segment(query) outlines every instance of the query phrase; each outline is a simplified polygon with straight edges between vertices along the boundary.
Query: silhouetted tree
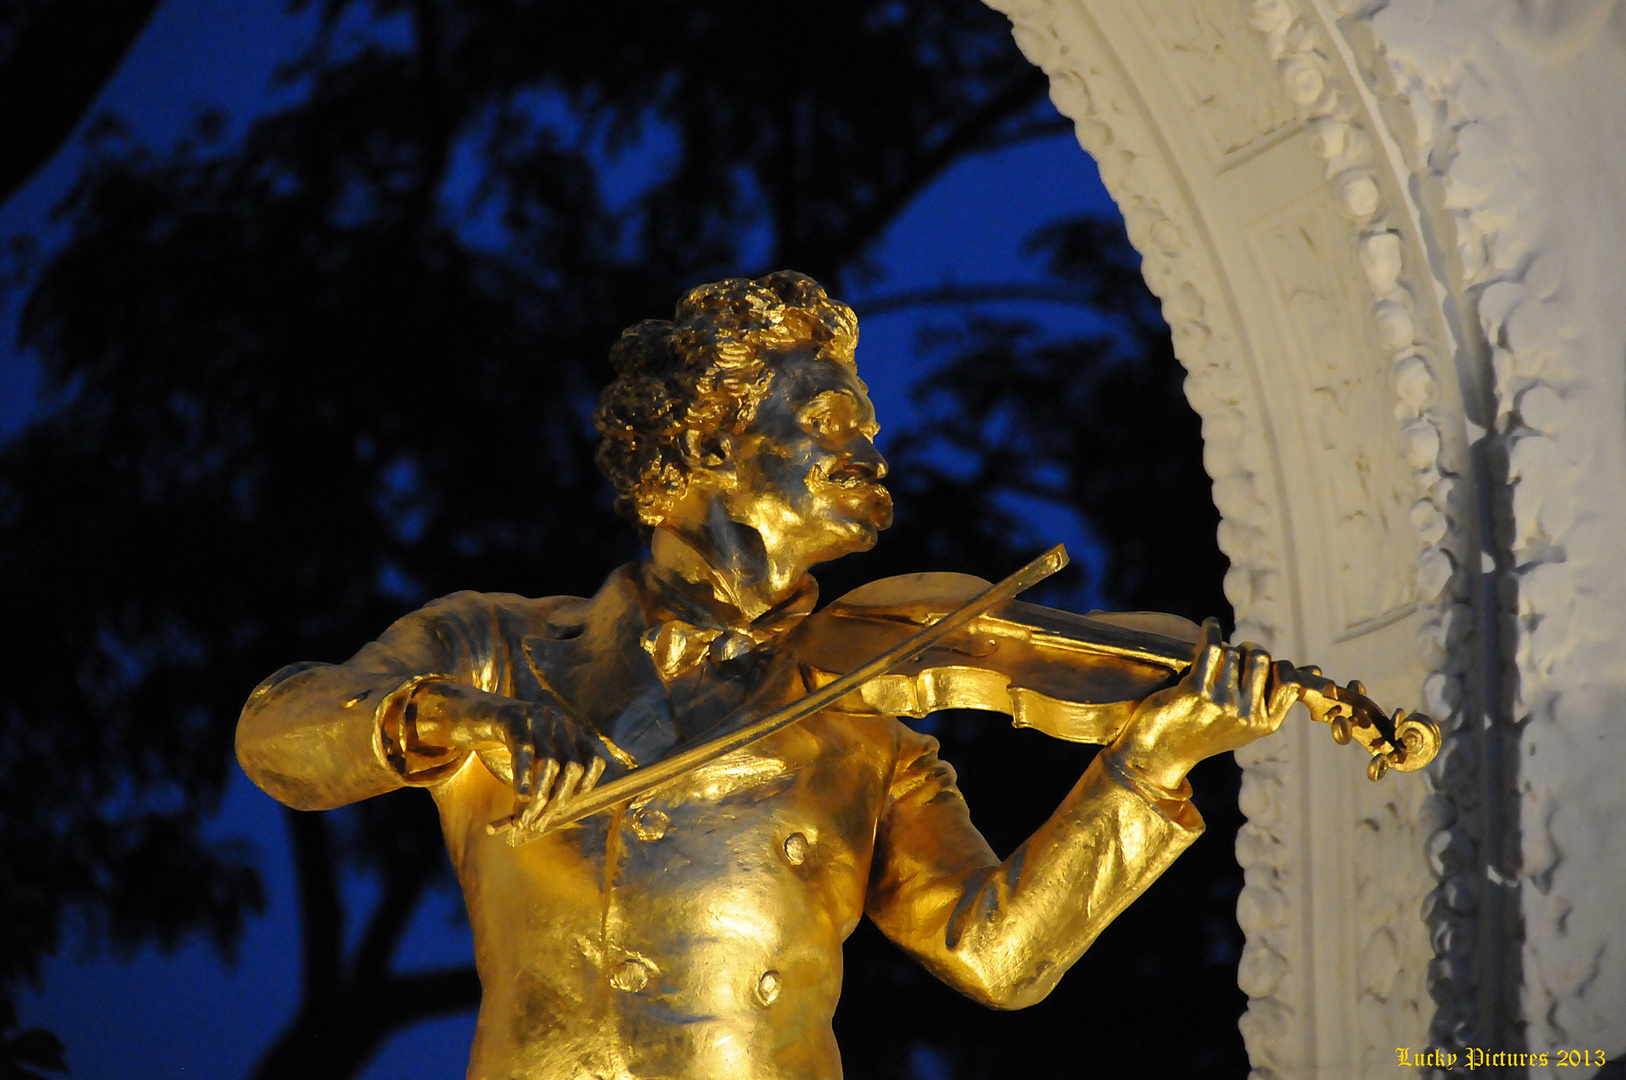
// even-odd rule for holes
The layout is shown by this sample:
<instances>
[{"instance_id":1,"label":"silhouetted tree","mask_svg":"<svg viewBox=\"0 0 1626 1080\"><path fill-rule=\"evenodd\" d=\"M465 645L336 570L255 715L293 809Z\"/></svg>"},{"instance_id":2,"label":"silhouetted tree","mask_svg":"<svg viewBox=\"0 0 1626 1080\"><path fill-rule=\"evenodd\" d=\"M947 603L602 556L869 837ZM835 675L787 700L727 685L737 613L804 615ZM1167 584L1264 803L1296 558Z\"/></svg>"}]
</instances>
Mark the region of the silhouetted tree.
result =
<instances>
[{"instance_id":1,"label":"silhouetted tree","mask_svg":"<svg viewBox=\"0 0 1626 1080\"><path fill-rule=\"evenodd\" d=\"M1041 113L1044 79L1014 51L1003 20L976 3L833 1L817 6L615 0L586 8L527 0L329 0L318 39L287 75L306 90L300 103L257 122L237 145L212 142L210 125L168 154L105 143L67 203L72 240L47 265L26 301L22 340L38 353L54 408L0 455L0 651L8 660L0 710L0 981L29 977L59 939L64 911L82 911L114 946L170 945L202 929L227 951L263 895L248 849L202 834L232 772L231 735L243 694L270 670L297 658L341 659L403 612L453 588L581 593L636 550L591 463L590 404L607 375L606 350L624 325L667 312L684 287L721 276L794 266L839 289L862 276L875 241L918 193L960 158L1055 128ZM955 342L919 433L898 460L899 530L851 574L930 565L999 574L1030 551L1009 500L1036 497L1078 508L1109 552L1106 596L1198 614L1219 608L1217 555L1195 420L1178 399L1178 367L1123 241L1081 222L1048 237L1059 278L1105 313L1101 336L1046 344L1031 328L972 321ZM956 1075L1235 1075L1233 878L1204 876L1194 851L1070 982L1076 994L1018 1021L962 1003L872 936L855 939L841 1028L851 1076L905 1076L907 1052L940 1053ZM478 1001L472 971L397 972L398 941L425 892L451 886L432 809L423 791L405 791L326 816L286 812L301 900L303 1005L256 1071L259 1077L350 1077L401 1026ZM940 724L992 841L1007 848L1051 806L1084 760L954 716ZM1208 994L1198 1011L1218 1016L1183 1051L1120 1069L1144 1031L1118 1003ZM376 878L379 900L368 912L345 912L338 882L354 872ZM1180 918L1152 924L1159 896Z\"/></svg>"},{"instance_id":2,"label":"silhouetted tree","mask_svg":"<svg viewBox=\"0 0 1626 1080\"><path fill-rule=\"evenodd\" d=\"M0 5L0 101L6 104L0 111L0 205L10 199L66 142L146 25L159 0L5 0Z\"/></svg>"}]
</instances>

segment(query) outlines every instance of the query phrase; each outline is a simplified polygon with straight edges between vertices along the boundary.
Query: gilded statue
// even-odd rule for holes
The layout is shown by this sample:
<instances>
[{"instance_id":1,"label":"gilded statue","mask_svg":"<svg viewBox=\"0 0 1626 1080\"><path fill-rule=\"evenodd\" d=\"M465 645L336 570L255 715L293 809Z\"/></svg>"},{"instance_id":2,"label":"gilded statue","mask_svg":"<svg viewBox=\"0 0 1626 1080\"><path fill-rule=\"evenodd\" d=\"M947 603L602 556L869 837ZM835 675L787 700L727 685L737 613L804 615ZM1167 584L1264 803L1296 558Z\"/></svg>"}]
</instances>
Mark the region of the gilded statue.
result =
<instances>
[{"instance_id":1,"label":"gilded statue","mask_svg":"<svg viewBox=\"0 0 1626 1080\"><path fill-rule=\"evenodd\" d=\"M405 616L343 664L291 664L254 689L238 724L237 756L253 781L289 807L334 808L409 785L429 788L465 898L483 992L468 1072L470 1080L832 1080L842 1072L831 1024L841 987L842 943L864 916L946 984L993 1008L1017 1009L1042 1000L1096 938L1204 829L1185 776L1197 762L1271 734L1299 699L1343 741L1360 739L1378 773L1421 766L1438 740L1423 717L1385 719L1359 691L1275 662L1256 645L1223 643L1217 626L1155 615L1078 617L1010 599L1031 575L1001 588L963 575L922 573L873 583L821 609L811 567L872 546L893 516L874 409L855 367L856 316L805 275L786 272L703 285L685 295L672 319L630 327L610 353L617 376L596 409L600 465L647 542L648 557L614 571L592 598L456 592ZM948 706L990 707L1057 736L1105 745L1049 819L1004 861L979 834L935 741L898 720Z\"/></svg>"}]
</instances>

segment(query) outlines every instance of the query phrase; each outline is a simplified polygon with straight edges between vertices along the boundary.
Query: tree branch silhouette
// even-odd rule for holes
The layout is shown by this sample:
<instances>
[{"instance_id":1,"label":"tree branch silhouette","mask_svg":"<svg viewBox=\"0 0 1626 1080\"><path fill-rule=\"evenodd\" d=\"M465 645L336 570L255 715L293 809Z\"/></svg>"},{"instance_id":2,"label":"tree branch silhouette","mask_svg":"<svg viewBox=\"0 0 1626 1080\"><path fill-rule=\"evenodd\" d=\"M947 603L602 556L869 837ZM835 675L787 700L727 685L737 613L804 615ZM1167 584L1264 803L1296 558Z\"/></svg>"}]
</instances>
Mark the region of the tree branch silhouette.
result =
<instances>
[{"instance_id":1,"label":"tree branch silhouette","mask_svg":"<svg viewBox=\"0 0 1626 1080\"><path fill-rule=\"evenodd\" d=\"M638 551L594 471L587 408L607 376L606 349L627 324L668 313L685 287L750 270L751 249L835 282L854 277L896 216L959 160L1060 125L1040 117L1045 79L1014 50L1005 20L982 5L834 0L818 9L680 0L609 0L590 6L466 0L335 1L297 71L307 94L225 146L201 134L170 153L110 144L91 160L65 210L71 237L31 285L21 329L61 407L0 452L0 604L29 616L0 623L0 654L32 676L0 687L0 997L38 969L70 915L113 928L107 942L168 947L204 931L227 947L262 894L247 856L202 834L232 774L232 725L250 687L289 660L341 660L410 608L457 588L579 594ZM1179 396L1179 369L1127 246L1084 224L1048 239L1054 284L1021 298L1087 298L1105 305L1100 339L1048 342L1030 328L972 318L937 346L948 374L911 422L916 438L895 461L896 535L827 579L931 568L998 576L1027 552L1024 519L1009 497L1072 499L1110 553L1105 591L1117 603L1218 605L1212 526L1173 509L1207 497L1196 425ZM397 973L402 935L426 895L453 887L431 799L406 790L327 816L284 813L297 876L304 986L298 1014L260 1060L257 1077L349 1078L404 1026L478 1002L473 970ZM1162 888L1179 927L1148 953L1111 931L1095 948L1123 970L1152 971L1124 1001L1094 1001L1088 965L1030 1017L990 1016L969 1009L866 932L853 940L839 1031L855 1080L906 1073L905 1029L948 1056L958 1077L1079 1075L1073 1017L1088 1010L1123 1042L1086 1066L1117 1077L1135 1069L1134 993L1235 994L1226 962L1191 964L1227 894L1177 869ZM949 718L939 732L997 846L1081 767L1077 758ZM1232 1015L1193 1021L1180 1075L1227 1077L1245 1066ZM346 953L341 883L360 874L380 886L354 951ZM865 313L952 302L948 294L874 298ZM53 735L67 718L78 735L69 753ZM365 34L401 11L391 34ZM629 180L627 159L653 161Z\"/></svg>"},{"instance_id":2,"label":"tree branch silhouette","mask_svg":"<svg viewBox=\"0 0 1626 1080\"><path fill-rule=\"evenodd\" d=\"M0 206L9 201L65 144L159 6L157 0L29 0L12 4L0 31L8 40L0 39L0 100L7 104L0 118Z\"/></svg>"},{"instance_id":3,"label":"tree branch silhouette","mask_svg":"<svg viewBox=\"0 0 1626 1080\"><path fill-rule=\"evenodd\" d=\"M1048 282L1008 282L1002 283L950 284L857 298L852 301L855 312L863 318L931 307L962 308L978 304L1011 302L1059 304L1096 310L1097 305L1088 292L1074 285Z\"/></svg>"}]
</instances>

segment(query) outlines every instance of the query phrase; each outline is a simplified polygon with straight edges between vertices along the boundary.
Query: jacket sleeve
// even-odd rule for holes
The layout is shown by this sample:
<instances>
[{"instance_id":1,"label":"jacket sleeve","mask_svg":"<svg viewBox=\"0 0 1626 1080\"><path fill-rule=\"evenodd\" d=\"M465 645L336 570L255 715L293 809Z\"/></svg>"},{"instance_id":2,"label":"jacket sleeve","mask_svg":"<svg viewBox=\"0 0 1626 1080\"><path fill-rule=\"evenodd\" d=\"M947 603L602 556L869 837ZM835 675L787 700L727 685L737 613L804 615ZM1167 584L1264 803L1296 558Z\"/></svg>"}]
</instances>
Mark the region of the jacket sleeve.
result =
<instances>
[{"instance_id":1,"label":"jacket sleeve","mask_svg":"<svg viewBox=\"0 0 1626 1080\"><path fill-rule=\"evenodd\" d=\"M402 618L343 664L299 663L282 668L254 689L243 709L236 732L237 759L249 777L269 795L298 810L332 809L403 786L430 784L456 770L466 755L437 754L409 745L403 734L403 713L415 688L432 678L461 681L495 693L508 693L507 658L495 655L505 650L490 597L458 592Z\"/></svg>"},{"instance_id":2,"label":"jacket sleeve","mask_svg":"<svg viewBox=\"0 0 1626 1080\"><path fill-rule=\"evenodd\" d=\"M1108 752L1100 753L1046 824L1001 863L971 821L951 767L937 757L937 741L905 729L886 807L880 820L867 911L887 936L949 985L993 1008L1021 1008L1042 1000L1112 919L1147 888L1203 830L1203 820L1189 800L1189 784L1172 793L1149 790L1115 766Z\"/></svg>"}]
</instances>

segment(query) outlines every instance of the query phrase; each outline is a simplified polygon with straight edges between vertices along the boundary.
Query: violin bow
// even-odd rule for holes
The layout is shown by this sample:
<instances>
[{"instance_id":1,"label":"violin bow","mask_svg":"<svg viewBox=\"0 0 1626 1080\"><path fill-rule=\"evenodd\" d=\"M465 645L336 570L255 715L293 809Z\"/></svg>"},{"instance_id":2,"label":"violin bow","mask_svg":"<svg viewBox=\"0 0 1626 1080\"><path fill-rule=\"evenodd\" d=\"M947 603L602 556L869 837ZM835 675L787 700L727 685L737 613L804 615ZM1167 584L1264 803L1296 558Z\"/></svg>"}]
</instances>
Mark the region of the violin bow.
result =
<instances>
[{"instance_id":1,"label":"violin bow","mask_svg":"<svg viewBox=\"0 0 1626 1080\"><path fill-rule=\"evenodd\" d=\"M575 798L530 830L516 827L516 815L487 824L488 835L502 835L511 846L519 846L550 831L635 798L675 778L773 734L829 706L872 679L886 673L1068 565L1069 558L1063 545L1057 545L950 613L848 673L761 718L625 774ZM1391 769L1403 772L1417 771L1433 760L1442 742L1438 726L1425 715L1397 710L1391 718L1365 694L1365 688L1358 680L1341 687L1314 666L1299 668L1280 660L1272 665L1274 679L1292 684L1314 720L1328 724L1337 743L1357 742L1371 755L1367 776L1375 782ZM1148 654L1171 659L1183 652L1188 643L1144 632L1135 636L1153 644ZM718 723L724 728L750 714L757 704L751 698Z\"/></svg>"},{"instance_id":2,"label":"violin bow","mask_svg":"<svg viewBox=\"0 0 1626 1080\"><path fill-rule=\"evenodd\" d=\"M487 835L503 835L511 847L520 845L560 827L635 798L679 776L777 732L835 703L852 691L973 622L982 615L1056 573L1070 562L1064 545L1058 544L949 614L852 671L757 720L611 780L572 800L539 826L525 831L516 827L513 815L487 824ZM718 723L724 727L748 713L754 703L748 701Z\"/></svg>"}]
</instances>

